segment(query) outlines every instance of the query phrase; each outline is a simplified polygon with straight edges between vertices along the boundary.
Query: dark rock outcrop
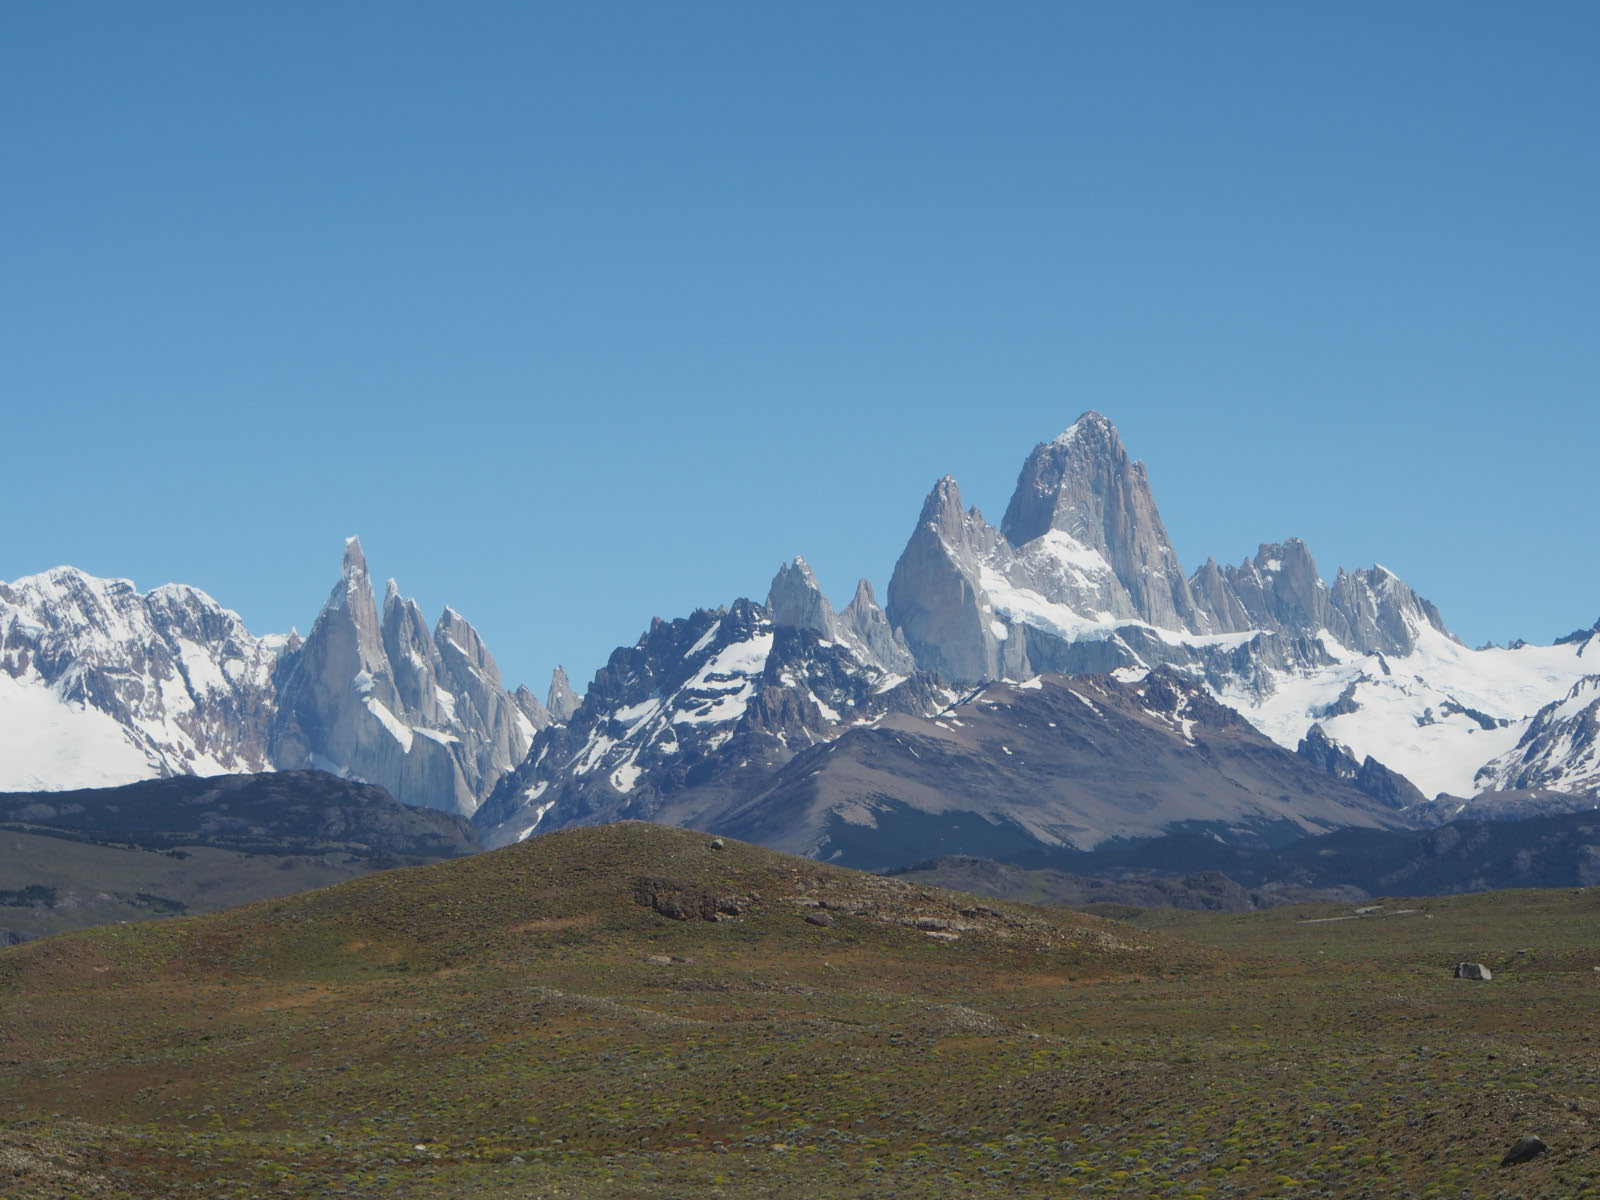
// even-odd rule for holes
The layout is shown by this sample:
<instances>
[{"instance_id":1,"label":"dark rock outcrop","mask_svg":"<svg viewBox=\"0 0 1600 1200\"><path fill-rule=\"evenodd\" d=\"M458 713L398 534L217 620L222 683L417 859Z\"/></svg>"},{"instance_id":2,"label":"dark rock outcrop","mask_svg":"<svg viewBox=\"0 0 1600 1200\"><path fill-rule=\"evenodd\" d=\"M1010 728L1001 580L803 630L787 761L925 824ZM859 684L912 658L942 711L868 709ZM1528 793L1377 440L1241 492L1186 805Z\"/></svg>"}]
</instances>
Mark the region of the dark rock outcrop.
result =
<instances>
[{"instance_id":1,"label":"dark rock outcrop","mask_svg":"<svg viewBox=\"0 0 1600 1200\"><path fill-rule=\"evenodd\" d=\"M719 921L739 914L744 910L740 898L729 894L719 894L695 888L663 878L641 877L635 883L634 898L637 903L671 919L683 921L694 919Z\"/></svg>"},{"instance_id":2,"label":"dark rock outcrop","mask_svg":"<svg viewBox=\"0 0 1600 1200\"><path fill-rule=\"evenodd\" d=\"M1333 777L1352 783L1361 791L1393 809L1403 810L1425 802L1426 796L1403 776L1389 769L1370 755L1359 764L1346 747L1329 738L1320 724L1313 724L1297 747L1297 754Z\"/></svg>"},{"instance_id":3,"label":"dark rock outcrop","mask_svg":"<svg viewBox=\"0 0 1600 1200\"><path fill-rule=\"evenodd\" d=\"M1506 1153L1499 1164L1502 1168L1527 1162L1549 1151L1548 1145L1538 1136L1520 1138Z\"/></svg>"}]
</instances>

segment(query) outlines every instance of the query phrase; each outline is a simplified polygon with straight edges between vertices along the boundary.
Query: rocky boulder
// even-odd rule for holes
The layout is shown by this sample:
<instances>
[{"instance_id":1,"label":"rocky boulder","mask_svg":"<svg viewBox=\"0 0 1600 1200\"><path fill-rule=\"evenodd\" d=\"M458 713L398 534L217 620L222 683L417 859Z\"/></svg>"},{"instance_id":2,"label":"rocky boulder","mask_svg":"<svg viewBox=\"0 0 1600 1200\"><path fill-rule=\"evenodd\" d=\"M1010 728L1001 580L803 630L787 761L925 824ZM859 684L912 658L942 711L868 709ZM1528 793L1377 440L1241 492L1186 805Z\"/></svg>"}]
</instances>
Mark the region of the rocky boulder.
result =
<instances>
[{"instance_id":1,"label":"rocky boulder","mask_svg":"<svg viewBox=\"0 0 1600 1200\"><path fill-rule=\"evenodd\" d=\"M1540 1138L1536 1136L1520 1138L1506 1153L1499 1164L1502 1168L1527 1162L1549 1151L1548 1145Z\"/></svg>"}]
</instances>

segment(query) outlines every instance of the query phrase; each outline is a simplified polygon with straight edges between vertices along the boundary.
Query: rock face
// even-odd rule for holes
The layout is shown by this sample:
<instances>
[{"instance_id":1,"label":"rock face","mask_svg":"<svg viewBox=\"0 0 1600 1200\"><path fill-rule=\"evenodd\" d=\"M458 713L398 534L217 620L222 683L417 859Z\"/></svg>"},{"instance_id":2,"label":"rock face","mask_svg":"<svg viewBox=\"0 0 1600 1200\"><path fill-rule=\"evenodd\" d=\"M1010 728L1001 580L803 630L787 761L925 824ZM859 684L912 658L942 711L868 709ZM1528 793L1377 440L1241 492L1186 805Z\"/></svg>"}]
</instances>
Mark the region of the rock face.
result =
<instances>
[{"instance_id":1,"label":"rock face","mask_svg":"<svg viewBox=\"0 0 1600 1200\"><path fill-rule=\"evenodd\" d=\"M853 646L865 661L878 664L892 673L910 675L917 670L915 661L903 637L893 630L884 611L878 604L871 585L866 579L861 579L851 603L838 615L842 638Z\"/></svg>"},{"instance_id":2,"label":"rock face","mask_svg":"<svg viewBox=\"0 0 1600 1200\"><path fill-rule=\"evenodd\" d=\"M917 668L905 641L890 628L887 617L877 604L869 581L861 579L850 605L837 615L803 557L781 566L770 587L765 607L775 627L807 630L823 641L843 642L863 664L891 673L910 674Z\"/></svg>"},{"instance_id":3,"label":"rock face","mask_svg":"<svg viewBox=\"0 0 1600 1200\"><path fill-rule=\"evenodd\" d=\"M380 614L358 540L346 544L339 581L308 637L256 638L238 617L195 588L170 584L141 595L129 581L98 579L68 567L0 586L0 786L20 790L117 785L145 777L314 768L379 784L403 802L468 815L519 760L550 714L524 688L507 694L492 656L468 621L447 608L431 633L418 607L389 582Z\"/></svg>"},{"instance_id":4,"label":"rock face","mask_svg":"<svg viewBox=\"0 0 1600 1200\"><path fill-rule=\"evenodd\" d=\"M268 766L268 739L274 704L272 670L281 641L252 637L238 617L195 588L170 584L141 595L130 581L98 579L68 566L0 585L0 721L7 742L0 758L0 787L20 789L110 785L144 776L262 770Z\"/></svg>"},{"instance_id":5,"label":"rock face","mask_svg":"<svg viewBox=\"0 0 1600 1200\"><path fill-rule=\"evenodd\" d=\"M1038 445L1026 460L1000 529L1011 546L1021 549L1051 534L1064 535L1069 553L1055 555L1070 571L1088 552L1107 565L1120 589L1111 595L1115 615L1131 615L1163 628L1194 629L1196 622L1194 600L1155 506L1144 464L1130 459L1113 424L1100 414L1089 411L1053 442Z\"/></svg>"},{"instance_id":6,"label":"rock face","mask_svg":"<svg viewBox=\"0 0 1600 1200\"><path fill-rule=\"evenodd\" d=\"M1382 566L1350 572L1340 568L1331 588L1322 581L1306 544L1293 537L1285 542L1261 545L1254 559L1219 569L1210 559L1191 582L1202 613L1216 632L1239 632L1251 629L1269 630L1289 639L1327 631L1343 646L1369 654L1409 655L1415 647L1418 633L1423 627L1446 633L1437 610Z\"/></svg>"},{"instance_id":7,"label":"rock face","mask_svg":"<svg viewBox=\"0 0 1600 1200\"><path fill-rule=\"evenodd\" d=\"M553 717L543 703L525 686L519 684L512 694L512 699L528 721L533 730L537 731L553 723Z\"/></svg>"},{"instance_id":8,"label":"rock face","mask_svg":"<svg viewBox=\"0 0 1600 1200\"><path fill-rule=\"evenodd\" d=\"M826 640L836 639L839 631L838 622L832 607L822 592L810 567L803 558L797 557L792 562L782 565L771 583L766 604L767 611L774 624L809 631Z\"/></svg>"},{"instance_id":9,"label":"rock face","mask_svg":"<svg viewBox=\"0 0 1600 1200\"><path fill-rule=\"evenodd\" d=\"M963 513L959 487L949 476L937 482L925 502L917 525L895 568L888 587L888 622L902 637L920 668L950 680L965 682L1026 674L1026 646L1021 640L1012 643L1010 627L998 620L983 583L984 564L1002 551L1003 540L975 508Z\"/></svg>"},{"instance_id":10,"label":"rock face","mask_svg":"<svg viewBox=\"0 0 1600 1200\"><path fill-rule=\"evenodd\" d=\"M304 642L282 656L275 675L280 699L271 735L271 761L281 769L318 768L379 783L403 803L471 814L503 775L522 759L536 731L534 720L501 685L498 669L476 632L460 615L446 608L430 636L420 610L389 581L380 619L360 541L351 537L345 548L340 579Z\"/></svg>"},{"instance_id":11,"label":"rock face","mask_svg":"<svg viewBox=\"0 0 1600 1200\"><path fill-rule=\"evenodd\" d=\"M1313 724L1296 749L1298 754L1333 777L1350 782L1364 793L1395 810L1404 810L1425 802L1426 798L1409 780L1384 766L1370 755L1358 763L1348 749L1331 739L1320 724Z\"/></svg>"}]
</instances>

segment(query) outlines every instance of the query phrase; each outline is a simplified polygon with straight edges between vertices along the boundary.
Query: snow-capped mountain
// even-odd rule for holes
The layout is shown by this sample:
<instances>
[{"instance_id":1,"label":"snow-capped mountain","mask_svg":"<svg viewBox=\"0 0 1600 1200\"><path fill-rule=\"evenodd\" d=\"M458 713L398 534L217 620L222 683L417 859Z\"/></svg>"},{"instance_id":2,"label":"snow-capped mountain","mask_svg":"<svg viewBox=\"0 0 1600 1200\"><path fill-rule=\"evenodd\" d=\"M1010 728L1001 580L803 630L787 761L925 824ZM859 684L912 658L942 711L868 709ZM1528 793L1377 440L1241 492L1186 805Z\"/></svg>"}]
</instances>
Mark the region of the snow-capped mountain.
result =
<instances>
[{"instance_id":1,"label":"snow-capped mountain","mask_svg":"<svg viewBox=\"0 0 1600 1200\"><path fill-rule=\"evenodd\" d=\"M1478 774L1479 785L1505 792L1538 789L1577 795L1600 795L1600 673L1581 677L1564 697L1538 710L1515 747L1487 763Z\"/></svg>"},{"instance_id":2,"label":"snow-capped mountain","mask_svg":"<svg viewBox=\"0 0 1600 1200\"><path fill-rule=\"evenodd\" d=\"M1130 459L1110 421L1092 412L1027 458L1000 529L964 506L953 478L934 485L890 580L886 613L863 581L851 606L837 614L802 559L780 569L765 599L656 625L633 647L618 649L566 726L548 729L474 820L490 843L567 825L633 817L715 828L791 850L875 862L891 842L903 853L953 851L953 829L973 847L1009 842L1084 847L1106 837L1151 835L1176 824L1202 825L1225 836L1447 819L1483 787L1596 788L1588 773L1565 766L1584 739L1582 693L1536 722L1533 715L1593 670L1582 637L1547 647L1469 650L1448 632L1437 609L1381 565L1322 580L1308 547L1296 538L1266 545L1237 567L1208 562L1186 578L1157 512L1143 465ZM1072 712L1072 722L1034 720L1038 687ZM1173 723L1148 692L1203 716L1178 719L1178 737L1153 736ZM1483 771L1516 748L1524 740L1522 773ZM1280 748L1263 753L1257 729Z\"/></svg>"},{"instance_id":3,"label":"snow-capped mountain","mask_svg":"<svg viewBox=\"0 0 1600 1200\"><path fill-rule=\"evenodd\" d=\"M962 682L1027 677L1046 670L1079 673L1167 663L1220 679L1241 677L1243 663L1278 670L1324 664L1331 656L1317 638L1325 630L1335 642L1363 653L1409 654L1424 629L1449 639L1436 610L1384 568L1338 574L1332 588L1321 581L1308 549L1297 539L1262 547L1253 561L1226 568L1209 561L1186 580L1155 506L1144 465L1130 459L1110 421L1089 412L1053 442L1038 445L1025 462L1000 530L991 526L975 508L963 512L959 488L950 476L937 482L890 580L887 614L922 666Z\"/></svg>"},{"instance_id":4,"label":"snow-capped mountain","mask_svg":"<svg viewBox=\"0 0 1600 1200\"><path fill-rule=\"evenodd\" d=\"M1027 679L1046 670L1076 674L1171 665L1204 680L1214 693L1285 747L1296 747L1314 722L1353 752L1401 772L1429 796L1443 792L1466 798L1501 777L1479 769L1516 746L1536 712L1594 669L1580 640L1542 647L1466 649L1447 631L1437 609L1382 566L1337 573L1331 586L1322 581L1308 548L1298 538L1261 546L1256 556L1234 568L1209 561L1185 579L1156 509L1143 464L1130 459L1112 423L1092 411L1028 457L999 530L974 509L963 510L958 486L949 476L935 484L889 585L887 615L921 666L961 683Z\"/></svg>"},{"instance_id":5,"label":"snow-capped mountain","mask_svg":"<svg viewBox=\"0 0 1600 1200\"><path fill-rule=\"evenodd\" d=\"M543 705L525 687L508 691L476 631L449 608L431 628L391 580L380 607L358 541L346 544L339 581L306 638L256 638L204 593L172 584L149 593L64 568L0 587L0 788L53 788L112 783L161 774L317 767L384 785L400 800L468 815L492 844L567 825L632 817L741 830L776 845L832 854L869 829L922 830L937 853L941 813L978 841L1017 834L1041 844L1082 845L1190 821L1256 838L1278 820L1298 829L1600 804L1598 628L1544 646L1468 649L1449 633L1438 611L1382 565L1321 578L1308 547L1290 537L1231 567L1210 560L1186 577L1156 509L1147 473L1103 416L1088 412L1059 437L1032 450L998 529L964 504L952 477L933 486L890 579L884 609L864 579L847 607L835 609L802 558L780 567L765 597L654 624L634 645L618 648L582 697L558 667ZM1073 712L1077 757L1053 741L1068 724L1034 721L1038 687ZM1033 738L946 736L1011 719ZM1273 741L1292 767L1233 734L1244 720ZM1098 794L1082 780L1098 771L1148 784ZM1182 798L1151 783L1150 764L1190 789ZM1154 708L1143 696L1183 696L1185 717ZM1244 760L1266 773L1236 795ZM923 753L946 768L930 776Z\"/></svg>"},{"instance_id":6,"label":"snow-capped mountain","mask_svg":"<svg viewBox=\"0 0 1600 1200\"><path fill-rule=\"evenodd\" d=\"M68 566L0 585L0 728L4 741L0 762L0 790L56 789L110 785L150 776L260 771L268 767L268 744L274 708L272 673L280 640L252 637L238 616L195 588L171 584L141 595L128 580L98 579Z\"/></svg>"},{"instance_id":7,"label":"snow-capped mountain","mask_svg":"<svg viewBox=\"0 0 1600 1200\"><path fill-rule=\"evenodd\" d=\"M634 646L617 648L567 723L542 730L525 760L473 818L488 844L503 844L543 829L629 818L704 826L762 784L797 753L892 711L921 713L936 710L955 696L913 668L908 650L893 635L865 582L844 612L835 613L803 559L780 568L764 605L746 599L669 622L658 619Z\"/></svg>"},{"instance_id":8,"label":"snow-capped mountain","mask_svg":"<svg viewBox=\"0 0 1600 1200\"><path fill-rule=\"evenodd\" d=\"M130 581L98 579L68 566L0 586L0 791L108 786L185 773L206 775L315 767L378 784L406 803L469 814L521 758L550 715L526 688L507 694L492 658L466 619L447 608L430 635L420 611L390 582L380 620L360 546L352 537L345 548L340 581L307 637L254 637L238 617L195 588L169 584L141 595Z\"/></svg>"},{"instance_id":9,"label":"snow-capped mountain","mask_svg":"<svg viewBox=\"0 0 1600 1200\"><path fill-rule=\"evenodd\" d=\"M1465 800L1499 783L1479 770L1516 746L1536 713L1554 698L1564 695L1597 661L1579 645L1468 648L1434 630L1419 630L1411 653L1397 657L1351 650L1325 632L1316 635L1328 661L1260 675L1257 679L1214 682L1219 696L1245 713L1265 733L1287 746L1303 735L1310 721L1318 721L1330 737L1402 773L1431 798L1442 793Z\"/></svg>"}]
</instances>

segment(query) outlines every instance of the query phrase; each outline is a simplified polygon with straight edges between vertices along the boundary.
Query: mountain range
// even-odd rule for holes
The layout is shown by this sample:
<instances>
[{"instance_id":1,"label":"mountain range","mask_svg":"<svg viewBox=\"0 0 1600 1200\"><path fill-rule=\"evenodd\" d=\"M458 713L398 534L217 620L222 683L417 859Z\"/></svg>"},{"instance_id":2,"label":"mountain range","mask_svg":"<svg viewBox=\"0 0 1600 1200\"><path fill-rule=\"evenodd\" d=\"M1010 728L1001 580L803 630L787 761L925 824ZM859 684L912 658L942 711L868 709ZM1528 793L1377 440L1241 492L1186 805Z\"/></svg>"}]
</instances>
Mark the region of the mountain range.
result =
<instances>
[{"instance_id":1,"label":"mountain range","mask_svg":"<svg viewBox=\"0 0 1600 1200\"><path fill-rule=\"evenodd\" d=\"M1521 816L1595 807L1600 795L1600 623L1547 646L1464 647L1436 609L1383 566L1339 571L1325 583L1303 541L1271 542L1237 566L1208 561L1186 576L1166 534L1146 474L1105 417L1089 413L1029 454L998 528L963 503L954 478L934 484L890 576L883 606L865 579L844 609L834 608L800 557L780 567L765 596L654 623L634 644L617 648L580 697L559 668L542 703L525 687L507 687L481 637L450 608L431 626L391 579L379 604L358 540L346 542L337 583L307 635L257 636L201 590L172 584L148 592L65 567L0 586L0 789L41 790L120 783L143 777L314 768L380 785L401 801L469 817L487 845L558 828L634 817L715 830L851 865L894 866L936 855L1089 849L1109 841L1196 830L1226 842L1270 846L1338 828L1420 828L1463 816Z\"/></svg>"}]
</instances>

